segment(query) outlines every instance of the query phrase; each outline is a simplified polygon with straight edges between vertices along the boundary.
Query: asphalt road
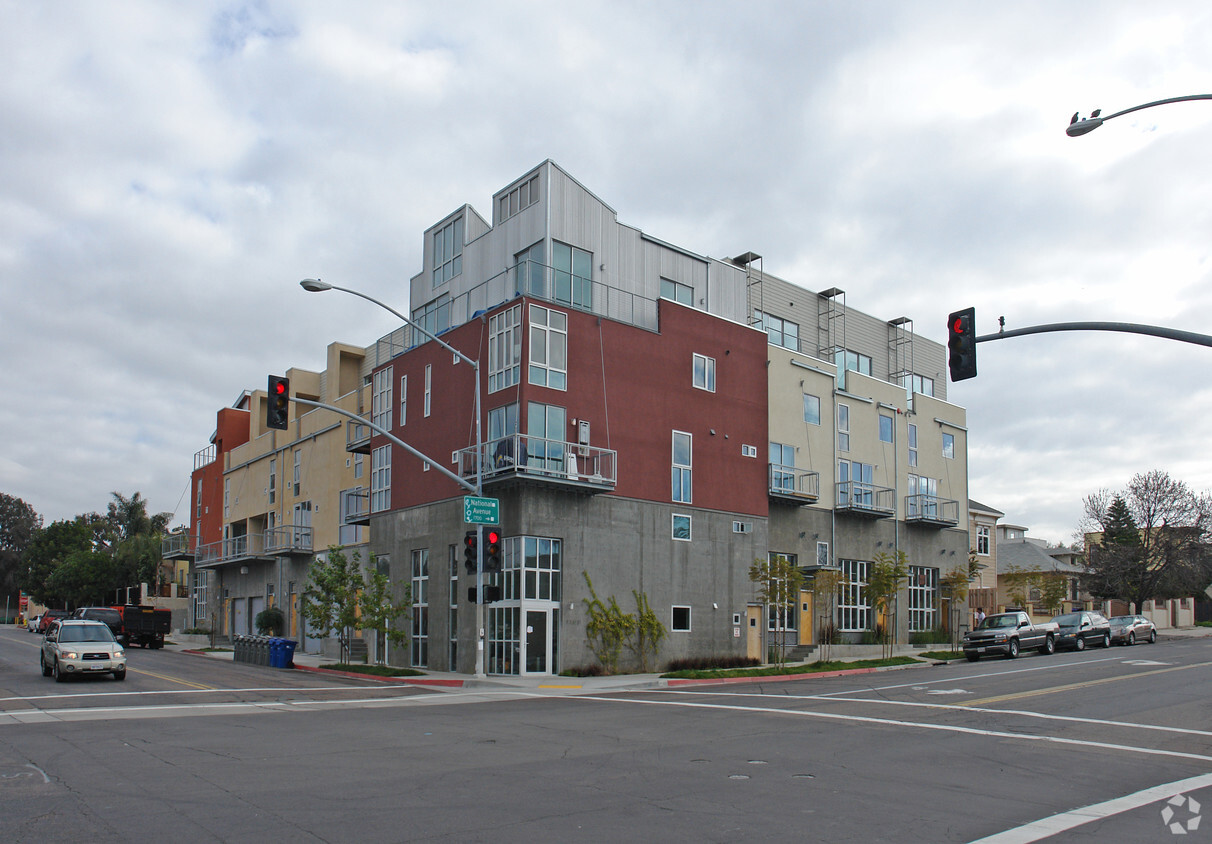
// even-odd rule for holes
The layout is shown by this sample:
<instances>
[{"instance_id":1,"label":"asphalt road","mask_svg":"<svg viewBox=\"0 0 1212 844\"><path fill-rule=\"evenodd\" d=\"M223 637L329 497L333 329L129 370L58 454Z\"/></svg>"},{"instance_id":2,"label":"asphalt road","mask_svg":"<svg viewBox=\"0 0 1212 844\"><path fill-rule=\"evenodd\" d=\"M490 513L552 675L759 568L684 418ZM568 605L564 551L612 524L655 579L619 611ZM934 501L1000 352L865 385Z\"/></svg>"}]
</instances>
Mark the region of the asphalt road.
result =
<instances>
[{"instance_id":1,"label":"asphalt road","mask_svg":"<svg viewBox=\"0 0 1212 844\"><path fill-rule=\"evenodd\" d=\"M924 667L844 677L614 692L506 689L432 690L249 666L166 651L131 650L126 682L99 677L56 685L37 670L38 636L0 627L0 840L13 842L166 840L181 841L689 841L967 842L976 840L1082 842L1212 841L1212 774L1212 639L1164 639L1156 645Z\"/></svg>"}]
</instances>

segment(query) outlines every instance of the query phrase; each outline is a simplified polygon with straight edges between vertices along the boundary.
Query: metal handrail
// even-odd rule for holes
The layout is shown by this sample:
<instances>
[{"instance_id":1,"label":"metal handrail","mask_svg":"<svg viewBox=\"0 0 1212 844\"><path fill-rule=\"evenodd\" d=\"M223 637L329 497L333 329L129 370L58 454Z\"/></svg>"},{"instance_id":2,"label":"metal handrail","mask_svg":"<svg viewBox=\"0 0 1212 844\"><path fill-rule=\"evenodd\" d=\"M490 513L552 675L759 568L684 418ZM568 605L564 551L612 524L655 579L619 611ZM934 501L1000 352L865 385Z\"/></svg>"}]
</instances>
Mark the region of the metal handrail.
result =
<instances>
[{"instance_id":1,"label":"metal handrail","mask_svg":"<svg viewBox=\"0 0 1212 844\"><path fill-rule=\"evenodd\" d=\"M605 486L615 486L617 475L617 452L613 450L520 434L513 434L484 442L483 447L484 480L507 475L539 477ZM476 448L472 446L458 451L458 471L465 476L474 475L476 464Z\"/></svg>"}]
</instances>

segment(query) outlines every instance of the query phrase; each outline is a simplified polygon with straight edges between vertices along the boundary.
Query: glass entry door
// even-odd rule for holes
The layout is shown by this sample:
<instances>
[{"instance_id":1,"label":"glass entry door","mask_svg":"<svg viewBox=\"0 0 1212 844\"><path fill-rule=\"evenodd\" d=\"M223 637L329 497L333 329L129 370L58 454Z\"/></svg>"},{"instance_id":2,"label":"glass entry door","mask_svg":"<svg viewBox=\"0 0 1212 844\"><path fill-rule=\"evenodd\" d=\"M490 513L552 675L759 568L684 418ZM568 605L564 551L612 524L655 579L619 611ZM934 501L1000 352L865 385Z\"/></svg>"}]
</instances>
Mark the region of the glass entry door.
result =
<instances>
[{"instance_id":1,"label":"glass entry door","mask_svg":"<svg viewBox=\"0 0 1212 844\"><path fill-rule=\"evenodd\" d=\"M529 610L525 611L525 635L524 674L545 674L550 672L549 666L551 661L549 627L550 610Z\"/></svg>"}]
</instances>

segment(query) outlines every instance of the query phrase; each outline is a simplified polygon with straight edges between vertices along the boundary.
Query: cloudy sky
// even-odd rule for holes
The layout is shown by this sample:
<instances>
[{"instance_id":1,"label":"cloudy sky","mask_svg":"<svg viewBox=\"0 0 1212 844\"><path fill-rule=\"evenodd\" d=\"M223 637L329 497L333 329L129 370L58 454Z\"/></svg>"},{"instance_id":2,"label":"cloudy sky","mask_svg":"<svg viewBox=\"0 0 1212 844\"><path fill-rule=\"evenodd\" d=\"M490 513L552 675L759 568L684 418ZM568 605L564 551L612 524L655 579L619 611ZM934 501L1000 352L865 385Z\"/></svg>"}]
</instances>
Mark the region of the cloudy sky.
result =
<instances>
[{"instance_id":1,"label":"cloudy sky","mask_svg":"<svg viewBox=\"0 0 1212 844\"><path fill-rule=\"evenodd\" d=\"M218 409L290 365L322 369L327 342L368 343L395 327L389 315L352 297L306 295L296 281L310 275L362 290L406 311L408 279L421 269L422 230L465 202L491 217L491 193L551 157L618 211L620 221L705 255L763 254L767 270L811 289L844 288L848 304L885 319L909 315L919 333L944 343L946 313L973 304L980 332L1075 320L1123 321L1212 332L1212 101L1165 105L1121 117L1079 140L1063 133L1073 111L1110 113L1163 98L1212 92L1212 5L1196 2L471 2L0 2L0 402L0 491L23 498L49 521L105 508L112 491L141 494L183 523L193 454L207 445ZM1123 486L1134 473L1161 468L1201 490L1212 487L1212 349L1130 334L1062 333L980 344L979 378L952 386L950 399L969 408L972 496L1052 542L1071 540L1085 493Z\"/></svg>"}]
</instances>

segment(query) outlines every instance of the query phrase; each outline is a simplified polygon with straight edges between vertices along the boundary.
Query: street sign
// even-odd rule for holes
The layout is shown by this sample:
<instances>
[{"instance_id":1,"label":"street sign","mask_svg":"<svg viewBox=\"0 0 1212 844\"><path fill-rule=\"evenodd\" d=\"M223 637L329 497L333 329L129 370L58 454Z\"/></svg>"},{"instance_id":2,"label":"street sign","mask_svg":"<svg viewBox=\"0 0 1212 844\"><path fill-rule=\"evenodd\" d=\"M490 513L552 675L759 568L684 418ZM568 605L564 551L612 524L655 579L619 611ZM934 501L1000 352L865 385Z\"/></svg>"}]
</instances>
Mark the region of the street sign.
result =
<instances>
[{"instance_id":1,"label":"street sign","mask_svg":"<svg viewBox=\"0 0 1212 844\"><path fill-rule=\"evenodd\" d=\"M464 496L464 522L471 524L499 524L499 499L473 496Z\"/></svg>"}]
</instances>

